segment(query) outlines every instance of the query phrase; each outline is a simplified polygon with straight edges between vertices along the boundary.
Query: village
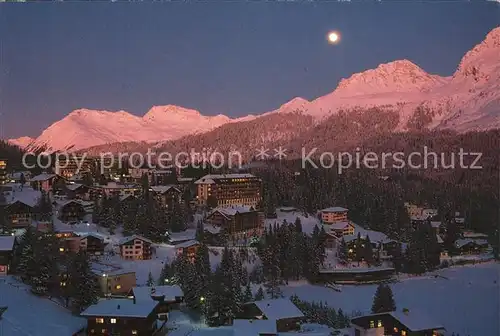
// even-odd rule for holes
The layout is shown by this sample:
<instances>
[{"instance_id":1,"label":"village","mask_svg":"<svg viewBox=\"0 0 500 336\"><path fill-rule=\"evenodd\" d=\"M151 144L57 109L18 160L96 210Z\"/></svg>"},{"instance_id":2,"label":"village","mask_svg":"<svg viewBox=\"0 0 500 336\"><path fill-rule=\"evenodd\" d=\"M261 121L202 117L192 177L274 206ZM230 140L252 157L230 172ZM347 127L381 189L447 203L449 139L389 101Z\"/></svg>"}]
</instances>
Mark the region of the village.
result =
<instances>
[{"instance_id":1,"label":"village","mask_svg":"<svg viewBox=\"0 0 500 336\"><path fill-rule=\"evenodd\" d=\"M488 235L470 229L463 214L457 209L452 218L443 219L437 210L420 204L405 203L411 226L421 237L423 246L410 245L355 222L350 218L349 204L335 204L311 214L290 205L278 205L271 209L262 205L265 192L261 178L250 172L231 172L184 178L181 170L131 169L125 172L110 169L100 176L92 173L93 162L90 158L82 172L75 163L63 162L60 166L32 176L30 171L7 172L8 161L0 161L0 206L3 214L0 241L0 306L4 307L2 320L16 330L23 330L24 311L11 307L16 300L30 301L35 305L55 305L57 314L48 314L50 325L62 325L49 331L53 335L267 335L423 335L449 335L450 326L421 310L394 302L391 286L418 278L446 279L444 275L432 272L465 265L488 265L494 258ZM371 312L349 310L350 306L323 305L321 296L312 302L298 293L303 286L315 286L340 296L365 288L377 288ZM43 276L30 269L29 251L37 248L36 239L45 239L47 246L54 244L52 259L57 261L56 274ZM218 301L227 288L215 288L214 278L224 283L224 278L233 280L228 286L238 306L229 312ZM80 295L96 295L96 300L82 300L73 293L75 272L80 272L82 282L90 283ZM371 303L374 293L365 296ZM191 284L191 278L201 278Z\"/></svg>"}]
</instances>

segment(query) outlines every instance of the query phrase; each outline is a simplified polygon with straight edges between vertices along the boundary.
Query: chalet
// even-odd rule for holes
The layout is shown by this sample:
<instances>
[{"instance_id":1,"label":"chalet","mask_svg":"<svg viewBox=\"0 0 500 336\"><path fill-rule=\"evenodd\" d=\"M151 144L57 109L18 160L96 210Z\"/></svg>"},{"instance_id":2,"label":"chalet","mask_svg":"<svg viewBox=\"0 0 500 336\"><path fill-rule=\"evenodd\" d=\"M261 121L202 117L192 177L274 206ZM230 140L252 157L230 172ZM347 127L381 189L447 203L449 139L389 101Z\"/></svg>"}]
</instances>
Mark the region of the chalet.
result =
<instances>
[{"instance_id":1,"label":"chalet","mask_svg":"<svg viewBox=\"0 0 500 336\"><path fill-rule=\"evenodd\" d=\"M409 216L412 217L417 216L421 216L422 214L423 208L418 206L417 205L406 202L404 205L406 209Z\"/></svg>"},{"instance_id":2,"label":"chalet","mask_svg":"<svg viewBox=\"0 0 500 336\"><path fill-rule=\"evenodd\" d=\"M42 174L35 176L29 180L33 189L41 191L50 192L55 182L58 177L59 176L55 174L43 173Z\"/></svg>"},{"instance_id":3,"label":"chalet","mask_svg":"<svg viewBox=\"0 0 500 336\"><path fill-rule=\"evenodd\" d=\"M189 240L191 241L184 242L175 246L177 250L177 256L181 255L185 253L188 259L194 262L195 256L200 244L198 241L194 240Z\"/></svg>"},{"instance_id":4,"label":"chalet","mask_svg":"<svg viewBox=\"0 0 500 336\"><path fill-rule=\"evenodd\" d=\"M337 222L332 224L326 225L324 225L325 231L325 232L334 234L335 236L340 237L351 235L355 235L355 227L352 223L348 221L343 221L345 222Z\"/></svg>"},{"instance_id":5,"label":"chalet","mask_svg":"<svg viewBox=\"0 0 500 336\"><path fill-rule=\"evenodd\" d=\"M89 187L82 184L72 183L66 185L66 193L68 197L68 199L78 199L88 201L90 200L90 194Z\"/></svg>"},{"instance_id":6,"label":"chalet","mask_svg":"<svg viewBox=\"0 0 500 336\"><path fill-rule=\"evenodd\" d=\"M128 195L138 195L141 191L141 187L134 184L120 184L116 182L110 182L106 185L103 185L96 187L101 190L104 195L109 198L113 196L118 196L120 197Z\"/></svg>"},{"instance_id":7,"label":"chalet","mask_svg":"<svg viewBox=\"0 0 500 336\"><path fill-rule=\"evenodd\" d=\"M404 336L437 336L444 335L445 329L442 325L433 321L428 317L422 314L405 310L403 313L398 311L375 314L352 318L351 320L351 324L354 328L354 335L358 336L379 335Z\"/></svg>"},{"instance_id":8,"label":"chalet","mask_svg":"<svg viewBox=\"0 0 500 336\"><path fill-rule=\"evenodd\" d=\"M181 198L182 194L181 190L176 187L172 185L166 185L168 186L161 185L159 186L152 186L151 189L155 197L161 206L167 211L173 208L175 204L181 204Z\"/></svg>"},{"instance_id":9,"label":"chalet","mask_svg":"<svg viewBox=\"0 0 500 336\"><path fill-rule=\"evenodd\" d=\"M5 211L7 215L7 224L14 229L30 227L32 223L32 219L34 211L34 206L30 205L19 200L13 200L15 201L5 206Z\"/></svg>"},{"instance_id":10,"label":"chalet","mask_svg":"<svg viewBox=\"0 0 500 336\"><path fill-rule=\"evenodd\" d=\"M232 205L234 206L223 207L219 207L215 209L207 216L206 223L213 226L222 228L220 229L234 238L249 238L253 236L259 236L263 233L264 217L263 213L256 211L253 207L247 206L242 206Z\"/></svg>"},{"instance_id":11,"label":"chalet","mask_svg":"<svg viewBox=\"0 0 500 336\"><path fill-rule=\"evenodd\" d=\"M71 252L72 253L76 253L82 250L87 252L90 255L103 255L105 245L104 238L96 234L92 233L84 233L80 234L74 233L67 237L61 237L59 251L63 254ZM69 233L62 233L67 235Z\"/></svg>"},{"instance_id":12,"label":"chalet","mask_svg":"<svg viewBox=\"0 0 500 336\"><path fill-rule=\"evenodd\" d=\"M157 329L156 317L155 310L157 305L156 301L135 302L137 300L125 299L102 299L96 304L89 307L79 315L87 319L87 335L153 335Z\"/></svg>"},{"instance_id":13,"label":"chalet","mask_svg":"<svg viewBox=\"0 0 500 336\"><path fill-rule=\"evenodd\" d=\"M136 235L131 236L123 238L119 243L120 253L121 257L128 260L147 260L151 259L152 255L152 241L143 237Z\"/></svg>"},{"instance_id":14,"label":"chalet","mask_svg":"<svg viewBox=\"0 0 500 336\"><path fill-rule=\"evenodd\" d=\"M12 257L16 242L15 236L10 235L6 236L0 236L0 275L5 275L8 273Z\"/></svg>"},{"instance_id":15,"label":"chalet","mask_svg":"<svg viewBox=\"0 0 500 336\"><path fill-rule=\"evenodd\" d=\"M235 319L233 322L234 335L248 335L271 336L278 336L277 325L276 320L255 320Z\"/></svg>"},{"instance_id":16,"label":"chalet","mask_svg":"<svg viewBox=\"0 0 500 336\"><path fill-rule=\"evenodd\" d=\"M184 301L184 294L182 290L179 286L175 285L174 286L162 285L163 286L147 287L149 286L135 287L131 290L131 296L138 302L156 301L158 304L156 311L157 314L164 314L173 309L178 308L180 304Z\"/></svg>"},{"instance_id":17,"label":"chalet","mask_svg":"<svg viewBox=\"0 0 500 336\"><path fill-rule=\"evenodd\" d=\"M254 302L243 304L243 310L240 316L237 316L238 319L257 320L271 320L276 321L276 328L278 332L285 332L295 330L300 330L300 324L304 321L305 315L288 299L272 299L268 300L256 301Z\"/></svg>"},{"instance_id":18,"label":"chalet","mask_svg":"<svg viewBox=\"0 0 500 336\"><path fill-rule=\"evenodd\" d=\"M333 224L339 222L346 222L348 221L347 217L348 209L347 209L340 207L331 207L319 211L319 216L323 224Z\"/></svg>"},{"instance_id":19,"label":"chalet","mask_svg":"<svg viewBox=\"0 0 500 336\"><path fill-rule=\"evenodd\" d=\"M97 281L101 290L104 295L127 295L136 285L136 275L134 271L115 266L96 263L91 264L92 272L97 276Z\"/></svg>"},{"instance_id":20,"label":"chalet","mask_svg":"<svg viewBox=\"0 0 500 336\"><path fill-rule=\"evenodd\" d=\"M60 220L67 222L75 221L79 221L83 220L86 213L84 205L82 203L75 200L72 200L61 203L59 206L58 214Z\"/></svg>"},{"instance_id":21,"label":"chalet","mask_svg":"<svg viewBox=\"0 0 500 336\"><path fill-rule=\"evenodd\" d=\"M422 216L428 219L432 218L438 215L438 210L436 209L428 208L424 208L422 211Z\"/></svg>"},{"instance_id":22,"label":"chalet","mask_svg":"<svg viewBox=\"0 0 500 336\"><path fill-rule=\"evenodd\" d=\"M456 240L454 245L458 252L462 255L481 254L486 252L489 247L489 244L487 240L475 239L477 240L471 239L459 239L457 240Z\"/></svg>"}]
</instances>

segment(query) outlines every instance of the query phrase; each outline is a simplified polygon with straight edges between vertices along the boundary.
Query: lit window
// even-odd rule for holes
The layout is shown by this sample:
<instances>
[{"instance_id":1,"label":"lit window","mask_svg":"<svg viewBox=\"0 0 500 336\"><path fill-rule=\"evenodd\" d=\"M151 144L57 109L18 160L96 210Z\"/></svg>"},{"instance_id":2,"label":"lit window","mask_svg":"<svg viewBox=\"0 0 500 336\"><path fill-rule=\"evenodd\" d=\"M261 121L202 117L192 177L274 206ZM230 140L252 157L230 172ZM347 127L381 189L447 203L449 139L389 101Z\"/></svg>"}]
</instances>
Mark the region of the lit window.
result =
<instances>
[{"instance_id":1,"label":"lit window","mask_svg":"<svg viewBox=\"0 0 500 336\"><path fill-rule=\"evenodd\" d=\"M66 283L65 282L61 282L60 284L62 287L66 286Z\"/></svg>"},{"instance_id":2,"label":"lit window","mask_svg":"<svg viewBox=\"0 0 500 336\"><path fill-rule=\"evenodd\" d=\"M374 324L375 326L374 322L375 321L370 321L370 328L374 328Z\"/></svg>"},{"instance_id":3,"label":"lit window","mask_svg":"<svg viewBox=\"0 0 500 336\"><path fill-rule=\"evenodd\" d=\"M132 335L137 335L137 330L132 330Z\"/></svg>"},{"instance_id":4,"label":"lit window","mask_svg":"<svg viewBox=\"0 0 500 336\"><path fill-rule=\"evenodd\" d=\"M111 318L110 320L111 324L116 324L116 320L117 322L116 318Z\"/></svg>"},{"instance_id":5,"label":"lit window","mask_svg":"<svg viewBox=\"0 0 500 336\"><path fill-rule=\"evenodd\" d=\"M96 318L96 323L100 324L104 323L104 319L102 318Z\"/></svg>"},{"instance_id":6,"label":"lit window","mask_svg":"<svg viewBox=\"0 0 500 336\"><path fill-rule=\"evenodd\" d=\"M116 285L115 288L116 289L118 290L121 289L121 285Z\"/></svg>"},{"instance_id":7,"label":"lit window","mask_svg":"<svg viewBox=\"0 0 500 336\"><path fill-rule=\"evenodd\" d=\"M406 331L402 330L401 333L402 336L406 336L407 335Z\"/></svg>"},{"instance_id":8,"label":"lit window","mask_svg":"<svg viewBox=\"0 0 500 336\"><path fill-rule=\"evenodd\" d=\"M60 247L62 248L59 248L60 253L61 252L64 252L64 248Z\"/></svg>"},{"instance_id":9,"label":"lit window","mask_svg":"<svg viewBox=\"0 0 500 336\"><path fill-rule=\"evenodd\" d=\"M377 327L382 327L382 322L380 319L377 324Z\"/></svg>"},{"instance_id":10,"label":"lit window","mask_svg":"<svg viewBox=\"0 0 500 336\"><path fill-rule=\"evenodd\" d=\"M102 329L102 333L105 334L106 333L106 329Z\"/></svg>"},{"instance_id":11,"label":"lit window","mask_svg":"<svg viewBox=\"0 0 500 336\"><path fill-rule=\"evenodd\" d=\"M397 333L398 332L398 328L396 327L394 327L394 332Z\"/></svg>"}]
</instances>

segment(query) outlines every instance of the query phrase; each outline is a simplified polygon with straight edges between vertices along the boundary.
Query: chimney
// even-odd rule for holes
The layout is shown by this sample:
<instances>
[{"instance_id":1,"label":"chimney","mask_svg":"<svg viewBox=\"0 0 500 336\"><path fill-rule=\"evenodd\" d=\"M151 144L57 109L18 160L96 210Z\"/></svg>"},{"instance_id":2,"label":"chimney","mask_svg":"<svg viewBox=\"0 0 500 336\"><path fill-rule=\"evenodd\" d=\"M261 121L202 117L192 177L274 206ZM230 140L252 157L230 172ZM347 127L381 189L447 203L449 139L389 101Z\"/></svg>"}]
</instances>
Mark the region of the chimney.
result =
<instances>
[{"instance_id":1,"label":"chimney","mask_svg":"<svg viewBox=\"0 0 500 336\"><path fill-rule=\"evenodd\" d=\"M404 314L408 316L410 311L408 308L403 308L402 311Z\"/></svg>"},{"instance_id":2,"label":"chimney","mask_svg":"<svg viewBox=\"0 0 500 336\"><path fill-rule=\"evenodd\" d=\"M117 309L119 310L120 309L120 305L117 305Z\"/></svg>"},{"instance_id":3,"label":"chimney","mask_svg":"<svg viewBox=\"0 0 500 336\"><path fill-rule=\"evenodd\" d=\"M133 304L136 304L136 299L134 295L133 300Z\"/></svg>"}]
</instances>

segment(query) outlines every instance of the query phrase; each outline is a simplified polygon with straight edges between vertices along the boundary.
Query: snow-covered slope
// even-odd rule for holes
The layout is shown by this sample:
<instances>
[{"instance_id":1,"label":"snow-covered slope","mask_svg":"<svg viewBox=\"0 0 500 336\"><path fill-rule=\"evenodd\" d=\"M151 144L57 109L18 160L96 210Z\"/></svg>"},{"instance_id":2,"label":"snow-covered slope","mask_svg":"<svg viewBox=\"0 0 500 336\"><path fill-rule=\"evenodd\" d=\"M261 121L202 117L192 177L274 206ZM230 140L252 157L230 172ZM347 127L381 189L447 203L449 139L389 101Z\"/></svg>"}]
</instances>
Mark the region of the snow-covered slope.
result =
<instances>
[{"instance_id":1,"label":"snow-covered slope","mask_svg":"<svg viewBox=\"0 0 500 336\"><path fill-rule=\"evenodd\" d=\"M8 142L13 145L17 146L24 149L25 148L29 146L35 139L25 136L23 137L22 137L14 139L9 139Z\"/></svg>"},{"instance_id":2,"label":"snow-covered slope","mask_svg":"<svg viewBox=\"0 0 500 336\"><path fill-rule=\"evenodd\" d=\"M115 112L80 109L73 111L66 117L50 126L30 145L28 149L44 148L48 151L65 150L76 150L109 143L133 141L140 141L153 142L168 139L175 139L190 134L207 131L227 123L238 121L223 115L211 116L203 116L197 111L172 105L152 107L142 118L124 111Z\"/></svg>"},{"instance_id":3,"label":"snow-covered slope","mask_svg":"<svg viewBox=\"0 0 500 336\"><path fill-rule=\"evenodd\" d=\"M400 116L400 129L405 130L408 121L412 116L418 106L428 107L432 120L427 126L431 128L451 128L461 131L500 128L500 28L495 28L486 36L485 40L475 47L464 56L453 76L449 77L443 77L429 74L413 63L407 60L396 61L380 65L375 69L352 75L349 79L342 79L336 89L331 93L316 99L308 105L307 113L319 118L323 118L337 112L341 109L351 109L357 107L383 107L397 111Z\"/></svg>"},{"instance_id":4,"label":"snow-covered slope","mask_svg":"<svg viewBox=\"0 0 500 336\"><path fill-rule=\"evenodd\" d=\"M257 116L251 115L242 118L234 119L221 115L209 117L201 115L198 111L171 105L152 107L142 118L123 111L113 112L87 110L83 109L74 111L66 117L50 126L27 148L31 149L44 147L49 150L79 149L116 142L141 141L152 142L176 139L189 134L206 132L225 124L251 120L276 113L302 112L321 120L341 110L374 107L391 110L399 114L398 130L405 130L409 128L409 120L414 121L417 115L416 111L425 111L425 126L429 128L451 128L460 131L500 128L500 27L492 30L483 41L465 55L453 76L445 77L429 74L409 60L400 60L382 64L374 69L355 74L348 78L341 80L334 91L312 101L297 97L274 110Z\"/></svg>"}]
</instances>

